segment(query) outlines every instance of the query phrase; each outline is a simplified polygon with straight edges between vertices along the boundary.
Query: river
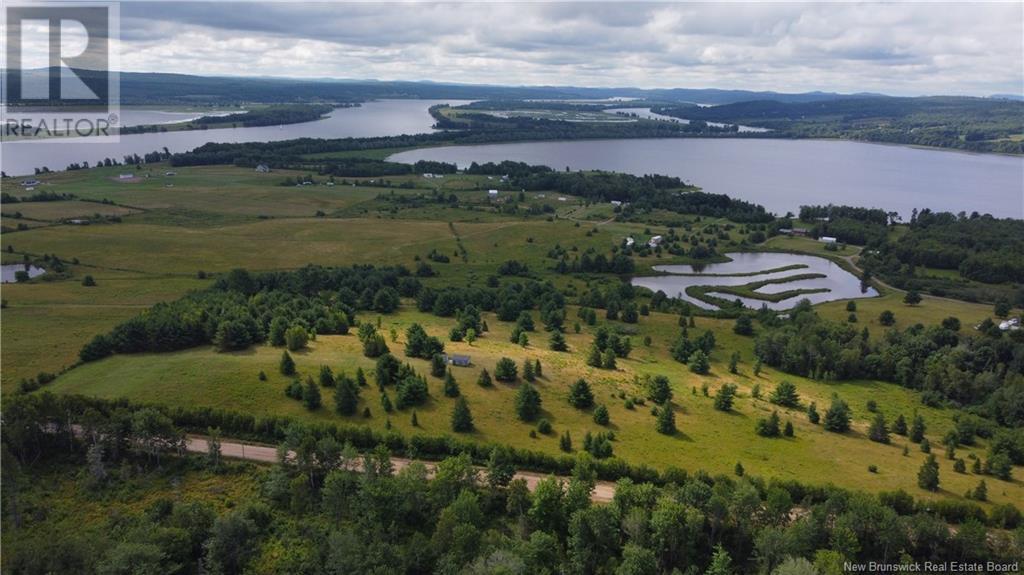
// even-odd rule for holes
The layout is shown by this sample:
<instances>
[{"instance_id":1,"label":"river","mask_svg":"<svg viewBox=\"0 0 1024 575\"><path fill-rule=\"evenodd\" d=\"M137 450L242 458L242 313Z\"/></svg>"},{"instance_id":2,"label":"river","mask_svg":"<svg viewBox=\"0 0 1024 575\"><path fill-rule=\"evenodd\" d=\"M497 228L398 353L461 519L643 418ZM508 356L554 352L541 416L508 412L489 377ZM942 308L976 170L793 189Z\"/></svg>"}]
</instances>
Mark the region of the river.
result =
<instances>
[{"instance_id":1,"label":"river","mask_svg":"<svg viewBox=\"0 0 1024 575\"><path fill-rule=\"evenodd\" d=\"M368 137L423 133L432 131L433 119L428 112L428 108L439 103L463 104L469 102L461 100L382 100L365 103L358 107L336 109L325 118L316 121L290 125L244 128L228 128L125 135L116 139L96 138L54 138L31 141L4 142L0 151L0 166L9 175L33 174L35 168L45 166L55 170L62 170L72 163L87 161L93 163L108 157L120 161L127 154L144 154L165 148L172 152L188 151L209 142L231 143L257 141L276 141L306 137L317 138Z\"/></svg>"},{"instance_id":2,"label":"river","mask_svg":"<svg viewBox=\"0 0 1024 575\"><path fill-rule=\"evenodd\" d=\"M913 209L929 208L940 211L989 213L999 217L1024 218L1024 158L834 140L744 139L740 138L692 139L630 139L540 142L426 148L394 154L390 160L410 163L422 159L453 162L464 168L474 161L481 163L508 160L547 165L557 169L611 170L639 175L656 173L680 177L706 190L758 203L776 213L796 212L802 204L839 204L882 208L909 217Z\"/></svg>"}]
</instances>

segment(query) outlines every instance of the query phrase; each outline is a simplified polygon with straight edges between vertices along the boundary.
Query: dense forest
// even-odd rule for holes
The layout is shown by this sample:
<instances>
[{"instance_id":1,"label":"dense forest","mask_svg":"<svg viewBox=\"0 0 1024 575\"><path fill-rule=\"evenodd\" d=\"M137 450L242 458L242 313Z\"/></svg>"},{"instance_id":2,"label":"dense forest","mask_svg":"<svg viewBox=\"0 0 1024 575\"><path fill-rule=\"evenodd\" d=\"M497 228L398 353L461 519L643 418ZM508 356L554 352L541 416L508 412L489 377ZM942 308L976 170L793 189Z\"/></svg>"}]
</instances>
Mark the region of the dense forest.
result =
<instances>
[{"instance_id":1,"label":"dense forest","mask_svg":"<svg viewBox=\"0 0 1024 575\"><path fill-rule=\"evenodd\" d=\"M772 100L756 100L711 107L683 106L666 106L653 108L656 113L694 120L734 123L769 128L775 137L812 138L837 138L962 149L980 152L1024 153L1024 102L1015 100L957 97L884 98L876 97L851 97L812 102L788 103Z\"/></svg>"},{"instance_id":2,"label":"dense forest","mask_svg":"<svg viewBox=\"0 0 1024 575\"><path fill-rule=\"evenodd\" d=\"M947 318L939 325L925 327L917 324L901 331L889 329L879 341L868 340L866 330L857 330L852 324L832 322L820 319L805 299L783 321L776 318L769 312L762 312L762 321L772 327L756 337L755 352L761 360L788 373L827 380L842 380L866 378L893 382L922 392L922 400L925 404L964 407L1001 425L1019 428L1024 427L1024 331L1003 332L989 320L976 332L969 326L962 326L959 318ZM1024 464L1024 433L1012 459Z\"/></svg>"},{"instance_id":3,"label":"dense forest","mask_svg":"<svg viewBox=\"0 0 1024 575\"><path fill-rule=\"evenodd\" d=\"M872 495L748 476L739 463L732 477L671 469L658 473L622 465L613 500L607 504L592 503L591 493L609 465L582 455L561 457L568 479L543 478L532 492L514 472L526 454L502 447L464 446L451 440L419 441L428 457L434 445L450 451L431 475L425 465L416 462L396 472L390 456L415 444L391 432L386 438L355 427L308 426L283 419L259 422L246 414L152 407L78 397L36 394L5 401L3 446L5 571L20 574L86 572L106 573L235 574L253 570L301 574L381 573L545 574L570 573L640 575L667 573L722 575L757 572L787 575L844 573L844 562L1013 561L1022 555L1021 514L1013 505L997 505L988 514L971 501L917 501L903 490ZM138 497L147 503L130 511L90 518L64 534L53 532L61 518L47 513L58 497L105 498L124 491L142 495L156 473L256 481L258 493L228 507L164 496ZM226 462L221 453L220 434L236 437L245 429L255 430L292 456L267 469ZM43 498L29 482L31 477L60 475L74 487ZM189 429L213 436L208 453L179 457Z\"/></svg>"}]
</instances>

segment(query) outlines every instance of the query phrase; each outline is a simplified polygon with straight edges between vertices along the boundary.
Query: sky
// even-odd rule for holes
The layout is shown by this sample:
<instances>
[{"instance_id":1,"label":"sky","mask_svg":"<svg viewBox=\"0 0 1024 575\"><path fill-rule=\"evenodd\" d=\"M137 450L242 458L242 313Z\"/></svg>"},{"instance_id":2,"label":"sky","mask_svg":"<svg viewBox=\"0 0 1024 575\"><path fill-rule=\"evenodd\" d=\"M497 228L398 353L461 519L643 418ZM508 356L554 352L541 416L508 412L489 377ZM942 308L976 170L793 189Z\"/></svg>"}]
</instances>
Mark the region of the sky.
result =
<instances>
[{"instance_id":1,"label":"sky","mask_svg":"<svg viewBox=\"0 0 1024 575\"><path fill-rule=\"evenodd\" d=\"M898 95L941 94L988 95L998 93L1024 94L1024 1L993 3L730 3L542 2L445 4L425 2L389 3L121 2L120 66L122 70L196 74L430 81L511 85L559 85L658 88L723 88L798 92L814 90L846 92L870 91Z\"/></svg>"}]
</instances>

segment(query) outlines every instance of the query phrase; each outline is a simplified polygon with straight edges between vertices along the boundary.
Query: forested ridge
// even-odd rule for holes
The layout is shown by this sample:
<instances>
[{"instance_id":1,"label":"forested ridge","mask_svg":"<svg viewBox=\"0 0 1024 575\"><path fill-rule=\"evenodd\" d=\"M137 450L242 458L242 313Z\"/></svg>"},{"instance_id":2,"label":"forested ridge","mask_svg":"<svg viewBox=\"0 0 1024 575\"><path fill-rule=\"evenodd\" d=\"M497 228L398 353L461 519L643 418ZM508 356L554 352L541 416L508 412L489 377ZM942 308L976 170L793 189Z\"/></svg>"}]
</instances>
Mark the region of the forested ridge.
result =
<instances>
[{"instance_id":1,"label":"forested ridge","mask_svg":"<svg viewBox=\"0 0 1024 575\"><path fill-rule=\"evenodd\" d=\"M814 138L847 138L857 140L954 148L981 152L1024 153L1024 102L1012 100L942 96L910 98L878 97L854 97L808 102L786 103L773 100L756 100L709 107L685 106L667 106L653 108L656 113L688 119L741 124L769 128L775 137Z\"/></svg>"}]
</instances>

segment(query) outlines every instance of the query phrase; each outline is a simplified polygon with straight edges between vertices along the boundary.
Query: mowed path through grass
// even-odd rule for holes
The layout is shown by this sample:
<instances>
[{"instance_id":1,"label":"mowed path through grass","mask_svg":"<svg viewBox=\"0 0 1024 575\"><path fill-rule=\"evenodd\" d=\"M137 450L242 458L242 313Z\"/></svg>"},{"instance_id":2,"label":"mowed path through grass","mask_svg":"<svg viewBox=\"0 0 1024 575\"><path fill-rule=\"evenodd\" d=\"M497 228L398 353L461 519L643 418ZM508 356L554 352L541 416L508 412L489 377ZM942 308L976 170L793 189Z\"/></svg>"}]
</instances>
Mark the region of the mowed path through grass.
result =
<instances>
[{"instance_id":1,"label":"mowed path through grass","mask_svg":"<svg viewBox=\"0 0 1024 575\"><path fill-rule=\"evenodd\" d=\"M951 426L952 411L922 407L915 393L891 384L864 381L829 384L782 375L767 368L756 378L751 373L751 340L731 334L731 322L699 318L697 331L712 328L719 341L709 376L697 376L669 358L667 347L677 330L675 317L656 313L642 319L634 353L613 372L584 365L585 352L592 339L591 333L569 334L570 354L547 351L545 333L535 332L527 349L507 341L511 326L485 313L491 331L473 344L446 342L447 351L470 354L474 366L454 369L454 374L471 407L477 430L466 436L481 442L496 442L558 454L558 436L568 429L578 450L585 433L607 430L592 421L592 410L574 410L566 401L569 385L582 376L592 384L598 404L606 404L611 414L615 455L636 464L730 473L737 461L754 474L875 491L902 488L918 496L960 496L977 483L980 477L952 472L952 462L941 458L943 492L933 495L916 488L916 473L925 457L914 444L906 457L901 454L905 439L894 435L892 445L882 445L865 439L870 414L864 406L873 398L891 421L900 412L909 418L915 409L925 416L934 446ZM384 414L379 393L372 381L373 361L363 357L356 336L322 336L305 351L294 354L301 377L317 375L321 364L351 374L360 366L370 375L370 386L363 389L358 415L344 418L333 413L331 389L323 389L324 407L312 413L283 393L290 379L277 373L282 350L264 345L238 353L219 353L209 347L174 353L117 356L71 370L49 387L54 391L186 406L205 406L236 410L256 415L285 415L305 420L364 425L383 431L387 421L402 434L450 434L450 414L454 400L443 396L441 379L429 377L430 400L415 409L420 427L411 426L411 410ZM794 380L805 403L816 401L822 414L836 392L855 410L854 431L840 436L809 423L803 410L779 409L781 416L795 425L795 439L764 439L754 434L755 421L778 407L751 397L752 386L759 383L765 398L781 379ZM503 356L541 361L545 374L536 384L543 398L543 416L553 423L555 433L530 438L531 424L517 421L514 411L515 385L496 382L494 388L480 388L475 380L483 367L493 374L496 361ZM644 395L635 380L645 374L663 374L671 377L679 434L669 437L656 433L649 403L628 410L619 392L628 398ZM407 305L400 314L382 317L382 331L387 335L393 327L399 333L399 342L388 342L393 352L425 375L428 371L427 361L402 357L405 328L414 321L423 324L430 334L444 338L454 321L415 312ZM713 409L713 397L705 397L700 388L707 383L711 394L727 381L741 386L735 412L725 413ZM986 476L992 502L1020 501L1024 494L1020 481L1002 482ZM739 349L744 359L738 375L729 374L725 364L733 349ZM652 347L638 345L644 334L652 335ZM258 381L260 370L268 374L268 381ZM984 443L972 451L983 457ZM362 417L364 406L370 408L371 418ZM867 471L870 464L878 465L878 474Z\"/></svg>"}]
</instances>

